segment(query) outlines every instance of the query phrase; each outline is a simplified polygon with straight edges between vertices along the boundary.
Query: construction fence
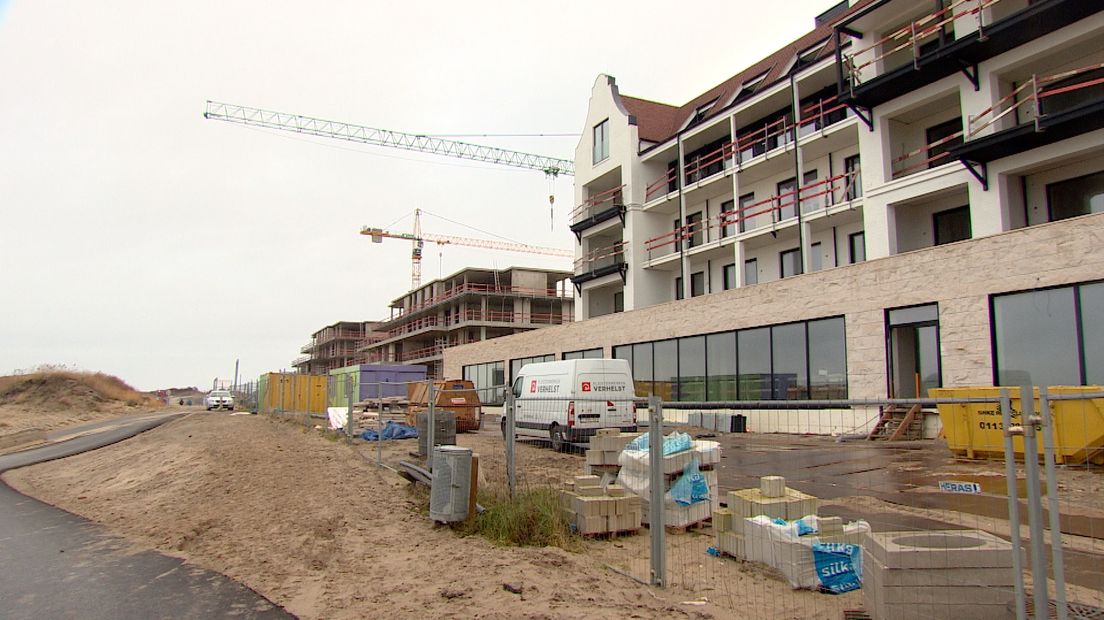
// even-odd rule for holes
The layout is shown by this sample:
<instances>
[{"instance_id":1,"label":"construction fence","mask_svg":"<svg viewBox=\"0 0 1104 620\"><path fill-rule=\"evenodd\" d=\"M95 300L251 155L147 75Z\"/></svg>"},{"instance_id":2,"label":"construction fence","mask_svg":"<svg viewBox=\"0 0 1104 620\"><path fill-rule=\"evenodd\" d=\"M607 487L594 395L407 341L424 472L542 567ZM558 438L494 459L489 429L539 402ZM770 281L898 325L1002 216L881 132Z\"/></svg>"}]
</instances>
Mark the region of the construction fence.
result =
<instances>
[{"instance_id":1,"label":"construction fence","mask_svg":"<svg viewBox=\"0 0 1104 620\"><path fill-rule=\"evenodd\" d=\"M581 538L581 551L609 570L652 587L673 590L689 612L699 606L746 618L1104 618L1104 393L1092 388L934 390L931 398L911 400L728 401L672 402L657 398L515 398L509 393L502 408L479 408L467 433L457 431L457 406L471 389L453 389L445 382L410 382L419 402L386 396L380 383L375 398L357 400L350 383L330 381L326 387L327 401L336 393L346 394L345 418L333 419L334 407L322 414L273 408L271 412L325 428L335 426L372 462L400 473L417 467L430 476L430 446L459 444L478 454L472 473L481 495L551 493L558 497L560 514ZM418 429L418 442L396 439L388 428L408 421Z\"/></svg>"}]
</instances>

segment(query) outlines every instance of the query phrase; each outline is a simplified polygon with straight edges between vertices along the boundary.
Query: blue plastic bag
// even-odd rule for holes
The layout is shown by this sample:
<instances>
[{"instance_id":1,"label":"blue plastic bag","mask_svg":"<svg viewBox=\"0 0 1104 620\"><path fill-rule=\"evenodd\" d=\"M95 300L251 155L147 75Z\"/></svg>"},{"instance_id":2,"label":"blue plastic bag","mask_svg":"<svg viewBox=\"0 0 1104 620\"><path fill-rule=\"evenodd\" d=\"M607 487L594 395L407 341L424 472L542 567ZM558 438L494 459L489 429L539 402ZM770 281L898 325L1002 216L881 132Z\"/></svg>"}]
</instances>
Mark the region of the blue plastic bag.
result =
<instances>
[{"instance_id":1,"label":"blue plastic bag","mask_svg":"<svg viewBox=\"0 0 1104 620\"><path fill-rule=\"evenodd\" d=\"M700 471L696 457L685 467L683 473L672 486L669 492L669 497L679 505L686 506L710 499L708 484Z\"/></svg>"},{"instance_id":2,"label":"blue plastic bag","mask_svg":"<svg viewBox=\"0 0 1104 620\"><path fill-rule=\"evenodd\" d=\"M675 431L664 438L663 451L664 456L681 452L691 448L691 439L688 434ZM626 446L625 450L636 451L647 451L649 448L649 433L645 433L635 438Z\"/></svg>"},{"instance_id":3,"label":"blue plastic bag","mask_svg":"<svg viewBox=\"0 0 1104 620\"><path fill-rule=\"evenodd\" d=\"M821 584L820 589L823 591L838 594L861 588L862 560L861 549L858 545L842 543L827 543L813 542L812 549L816 574Z\"/></svg>"},{"instance_id":4,"label":"blue plastic bag","mask_svg":"<svg viewBox=\"0 0 1104 620\"><path fill-rule=\"evenodd\" d=\"M391 421L388 421L382 431L383 439L386 440L415 438L418 436L417 430L413 427ZM367 429L361 434L361 438L368 441L377 441L379 434L375 429Z\"/></svg>"}]
</instances>

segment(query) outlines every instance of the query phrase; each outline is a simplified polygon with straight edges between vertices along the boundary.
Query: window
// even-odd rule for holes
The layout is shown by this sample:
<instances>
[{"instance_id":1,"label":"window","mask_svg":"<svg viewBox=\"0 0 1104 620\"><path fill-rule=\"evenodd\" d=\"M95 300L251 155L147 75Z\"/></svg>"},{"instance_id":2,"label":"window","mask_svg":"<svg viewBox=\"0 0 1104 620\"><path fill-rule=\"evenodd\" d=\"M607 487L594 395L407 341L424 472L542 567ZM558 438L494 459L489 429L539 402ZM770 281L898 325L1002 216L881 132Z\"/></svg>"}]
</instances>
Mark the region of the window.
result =
<instances>
[{"instance_id":1,"label":"window","mask_svg":"<svg viewBox=\"0 0 1104 620\"><path fill-rule=\"evenodd\" d=\"M757 284L758 282L758 274L757 259L745 259L744 266L744 285Z\"/></svg>"},{"instance_id":2,"label":"window","mask_svg":"<svg viewBox=\"0 0 1104 620\"><path fill-rule=\"evenodd\" d=\"M844 180L846 189L845 200L853 200L862 196L862 189L860 159L860 155L854 155L845 158L844 163L845 172L848 176Z\"/></svg>"},{"instance_id":3,"label":"window","mask_svg":"<svg viewBox=\"0 0 1104 620\"><path fill-rule=\"evenodd\" d=\"M633 347L630 345L613 346L612 353L612 358L625 360L629 362L631 367L633 359L632 352Z\"/></svg>"},{"instance_id":4,"label":"window","mask_svg":"<svg viewBox=\"0 0 1104 620\"><path fill-rule=\"evenodd\" d=\"M818 171L814 169L803 173L802 178L802 187L801 194L806 195L801 200L801 207L802 213L808 213L817 209L824 205L823 195L824 187L819 185L808 187L817 182L818 176Z\"/></svg>"},{"instance_id":5,"label":"window","mask_svg":"<svg viewBox=\"0 0 1104 620\"><path fill-rule=\"evenodd\" d=\"M680 220L677 218L673 220L673 230L675 243L674 244L674 252L681 252L682 248L682 238L687 231L680 226Z\"/></svg>"},{"instance_id":6,"label":"window","mask_svg":"<svg viewBox=\"0 0 1104 620\"><path fill-rule=\"evenodd\" d=\"M701 122L712 108L717 100L715 97L714 99L705 104L701 105L696 108L693 116L687 126L690 127L695 125Z\"/></svg>"},{"instance_id":7,"label":"window","mask_svg":"<svg viewBox=\"0 0 1104 620\"><path fill-rule=\"evenodd\" d=\"M777 184L776 202L778 221L782 221L796 216L796 194L797 184L795 178L790 178Z\"/></svg>"},{"instance_id":8,"label":"window","mask_svg":"<svg viewBox=\"0 0 1104 620\"><path fill-rule=\"evenodd\" d=\"M702 212L697 212L686 216L686 222L687 248L690 249L701 245L703 237Z\"/></svg>"},{"instance_id":9,"label":"window","mask_svg":"<svg viewBox=\"0 0 1104 620\"><path fill-rule=\"evenodd\" d=\"M721 232L721 238L730 237L735 231L735 226L732 222L736 221L738 214L732 212L735 204L733 200L723 201L720 207L722 213L718 216L721 223L722 221ZM731 222L729 223L723 223L724 222Z\"/></svg>"},{"instance_id":10,"label":"window","mask_svg":"<svg viewBox=\"0 0 1104 620\"><path fill-rule=\"evenodd\" d=\"M504 365L502 361L463 366L462 371L463 378L472 382L482 403L486 405L497 405L502 404L506 381L504 373Z\"/></svg>"},{"instance_id":11,"label":"window","mask_svg":"<svg viewBox=\"0 0 1104 620\"><path fill-rule=\"evenodd\" d=\"M722 270L723 290L730 290L736 288L737 284L736 280L735 263L723 265Z\"/></svg>"},{"instance_id":12,"label":"window","mask_svg":"<svg viewBox=\"0 0 1104 620\"><path fill-rule=\"evenodd\" d=\"M1047 185L1046 189L1049 221L1055 221L1092 213L1104 212L1104 171L1081 177Z\"/></svg>"},{"instance_id":13,"label":"window","mask_svg":"<svg viewBox=\"0 0 1104 620\"><path fill-rule=\"evenodd\" d=\"M606 119L593 128L593 164L597 164L609 158L609 119Z\"/></svg>"},{"instance_id":14,"label":"window","mask_svg":"<svg viewBox=\"0 0 1104 620\"><path fill-rule=\"evenodd\" d=\"M822 246L821 242L817 242L810 245L810 250L809 263L811 272L816 272L822 270Z\"/></svg>"},{"instance_id":15,"label":"window","mask_svg":"<svg viewBox=\"0 0 1104 620\"><path fill-rule=\"evenodd\" d=\"M970 210L967 205L933 214L934 244L939 245L964 240L971 239L971 231Z\"/></svg>"},{"instance_id":16,"label":"window","mask_svg":"<svg viewBox=\"0 0 1104 620\"><path fill-rule=\"evenodd\" d=\"M704 336L687 337L678 340L678 378L676 400L683 401L705 401L706 367L706 345Z\"/></svg>"},{"instance_id":17,"label":"window","mask_svg":"<svg viewBox=\"0 0 1104 620\"><path fill-rule=\"evenodd\" d=\"M803 322L771 327L772 375L772 384L773 398L779 400L791 400L807 398L806 341L805 326Z\"/></svg>"},{"instance_id":18,"label":"window","mask_svg":"<svg viewBox=\"0 0 1104 620\"><path fill-rule=\"evenodd\" d=\"M633 377L636 390L636 396L650 396L653 392L653 347L652 343L645 343L633 345L632 350Z\"/></svg>"},{"instance_id":19,"label":"window","mask_svg":"<svg viewBox=\"0 0 1104 620\"><path fill-rule=\"evenodd\" d=\"M950 148L963 144L961 116L926 129L926 136L928 147L927 152L928 160L928 169L951 162L948 152ZM946 139L945 141L933 146L931 145ZM950 136L956 136L952 140Z\"/></svg>"},{"instance_id":20,"label":"window","mask_svg":"<svg viewBox=\"0 0 1104 620\"><path fill-rule=\"evenodd\" d=\"M584 350L563 353L562 360L583 359L601 359L605 356L602 348L593 348Z\"/></svg>"},{"instance_id":21,"label":"window","mask_svg":"<svg viewBox=\"0 0 1104 620\"><path fill-rule=\"evenodd\" d=\"M752 230L771 221L771 217L770 213L762 213L766 209L749 207L755 202L755 196L753 192L739 196L739 224L741 232Z\"/></svg>"},{"instance_id":22,"label":"window","mask_svg":"<svg viewBox=\"0 0 1104 620\"><path fill-rule=\"evenodd\" d=\"M614 309L614 313L624 312L624 292L618 292L613 295Z\"/></svg>"},{"instance_id":23,"label":"window","mask_svg":"<svg viewBox=\"0 0 1104 620\"><path fill-rule=\"evenodd\" d=\"M862 262L866 260L865 241L865 235L863 231L853 233L848 236L849 262L851 264Z\"/></svg>"},{"instance_id":24,"label":"window","mask_svg":"<svg viewBox=\"0 0 1104 620\"><path fill-rule=\"evenodd\" d=\"M738 331L737 336L738 389L740 400L768 400L772 398L771 381L770 328L765 328Z\"/></svg>"},{"instance_id":25,"label":"window","mask_svg":"<svg viewBox=\"0 0 1104 620\"><path fill-rule=\"evenodd\" d=\"M510 377L512 381L515 378L519 375L520 371L526 364L555 361L555 354L547 354L543 355L516 359L510 361Z\"/></svg>"},{"instance_id":26,"label":"window","mask_svg":"<svg viewBox=\"0 0 1104 620\"><path fill-rule=\"evenodd\" d=\"M1067 79L1047 84L1046 89L1052 93L1067 86L1080 85L1080 87L1069 91L1050 94L1039 101L1044 115L1063 112L1087 103L1097 102L1104 98L1104 68L1098 68L1071 77Z\"/></svg>"},{"instance_id":27,"label":"window","mask_svg":"<svg viewBox=\"0 0 1104 620\"><path fill-rule=\"evenodd\" d=\"M801 257L799 248L795 248L780 253L780 272L782 278L794 276L802 273Z\"/></svg>"},{"instance_id":28,"label":"window","mask_svg":"<svg viewBox=\"0 0 1104 620\"><path fill-rule=\"evenodd\" d=\"M653 342L653 350L654 360L653 364L654 374L654 383L653 389L655 394L665 400L675 400L675 387L678 377L678 361L677 340L672 340Z\"/></svg>"},{"instance_id":29,"label":"window","mask_svg":"<svg viewBox=\"0 0 1104 620\"><path fill-rule=\"evenodd\" d=\"M843 399L847 397L847 375L845 321L842 317L832 318L807 322L809 373L809 399Z\"/></svg>"},{"instance_id":30,"label":"window","mask_svg":"<svg viewBox=\"0 0 1104 620\"><path fill-rule=\"evenodd\" d=\"M736 400L738 396L736 376L737 369L736 360L736 332L731 332L706 335L707 400Z\"/></svg>"},{"instance_id":31,"label":"window","mask_svg":"<svg viewBox=\"0 0 1104 620\"><path fill-rule=\"evenodd\" d=\"M681 300L684 298L683 281L682 277L675 277L675 300Z\"/></svg>"},{"instance_id":32,"label":"window","mask_svg":"<svg viewBox=\"0 0 1104 620\"><path fill-rule=\"evenodd\" d=\"M992 305L995 380L998 385L1082 385L1104 381L1104 340L1098 327L1104 318L1104 283L1089 284L993 296Z\"/></svg>"},{"instance_id":33,"label":"window","mask_svg":"<svg viewBox=\"0 0 1104 620\"><path fill-rule=\"evenodd\" d=\"M924 305L888 310L887 314L889 395L894 398L906 398L927 397L929 389L941 386L941 360L939 342L938 308L936 304Z\"/></svg>"},{"instance_id":34,"label":"window","mask_svg":"<svg viewBox=\"0 0 1104 620\"><path fill-rule=\"evenodd\" d=\"M691 279L690 283L691 287L691 297L701 296L705 294L705 276L704 272L696 272L691 274Z\"/></svg>"}]
</instances>

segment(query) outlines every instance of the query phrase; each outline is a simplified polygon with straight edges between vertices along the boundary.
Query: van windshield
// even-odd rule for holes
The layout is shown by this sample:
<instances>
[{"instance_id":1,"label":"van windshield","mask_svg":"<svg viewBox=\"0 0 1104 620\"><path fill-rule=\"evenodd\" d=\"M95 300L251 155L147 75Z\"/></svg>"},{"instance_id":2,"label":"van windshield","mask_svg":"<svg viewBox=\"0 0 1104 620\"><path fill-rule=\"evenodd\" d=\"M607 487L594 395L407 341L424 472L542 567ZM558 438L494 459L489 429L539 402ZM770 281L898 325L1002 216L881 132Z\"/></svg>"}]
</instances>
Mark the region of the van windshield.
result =
<instances>
[{"instance_id":1,"label":"van windshield","mask_svg":"<svg viewBox=\"0 0 1104 620\"><path fill-rule=\"evenodd\" d=\"M512 387L512 392L515 398L519 398L521 395L521 386L523 382L523 377L519 376L515 380Z\"/></svg>"}]
</instances>

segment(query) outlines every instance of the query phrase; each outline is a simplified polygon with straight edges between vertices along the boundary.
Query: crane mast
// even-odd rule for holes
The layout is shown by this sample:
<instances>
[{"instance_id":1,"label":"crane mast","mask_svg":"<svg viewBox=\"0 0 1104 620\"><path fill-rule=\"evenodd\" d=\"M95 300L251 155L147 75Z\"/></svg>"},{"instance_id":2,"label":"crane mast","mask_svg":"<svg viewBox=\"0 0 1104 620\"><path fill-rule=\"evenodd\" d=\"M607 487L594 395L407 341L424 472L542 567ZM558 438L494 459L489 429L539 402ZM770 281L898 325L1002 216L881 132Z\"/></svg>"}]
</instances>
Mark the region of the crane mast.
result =
<instances>
[{"instance_id":1,"label":"crane mast","mask_svg":"<svg viewBox=\"0 0 1104 620\"><path fill-rule=\"evenodd\" d=\"M375 128L359 125L212 101L208 100L204 117L243 125L267 128L367 144L401 149L476 161L536 170L543 172L550 177L574 175L574 162L568 160L422 135Z\"/></svg>"},{"instance_id":2,"label":"crane mast","mask_svg":"<svg viewBox=\"0 0 1104 620\"><path fill-rule=\"evenodd\" d=\"M380 243L386 238L409 240L413 243L411 274L412 285L411 290L416 290L420 285L422 252L426 241L443 245L449 244L488 249L570 258L574 256L573 251L525 244L447 235L426 234L421 231L420 209L415 209L414 233L395 232L373 227L362 227L360 234L370 236L374 243Z\"/></svg>"}]
</instances>

